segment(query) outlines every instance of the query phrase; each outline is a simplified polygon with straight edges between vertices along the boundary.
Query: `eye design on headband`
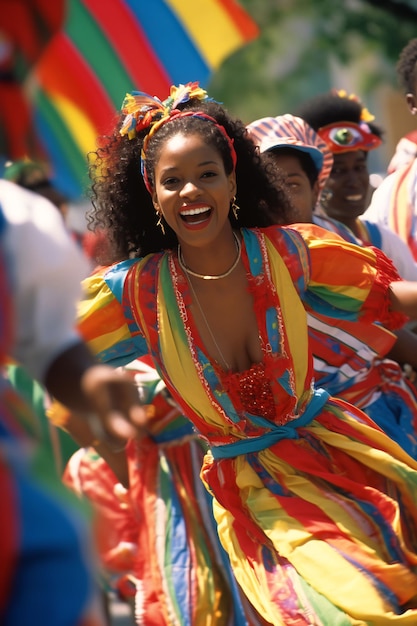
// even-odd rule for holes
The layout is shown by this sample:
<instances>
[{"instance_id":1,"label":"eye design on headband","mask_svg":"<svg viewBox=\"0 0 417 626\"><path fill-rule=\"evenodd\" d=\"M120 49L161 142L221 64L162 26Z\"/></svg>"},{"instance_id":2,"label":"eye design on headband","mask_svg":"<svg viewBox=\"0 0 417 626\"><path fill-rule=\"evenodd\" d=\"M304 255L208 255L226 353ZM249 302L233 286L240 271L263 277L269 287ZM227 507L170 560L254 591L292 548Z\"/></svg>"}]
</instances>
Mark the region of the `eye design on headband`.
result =
<instances>
[{"instance_id":1,"label":"eye design on headband","mask_svg":"<svg viewBox=\"0 0 417 626\"><path fill-rule=\"evenodd\" d=\"M360 134L351 129L345 128L339 129L333 129L329 135L332 140L336 143L342 146L352 146L359 142L362 138Z\"/></svg>"},{"instance_id":2,"label":"eye design on headband","mask_svg":"<svg viewBox=\"0 0 417 626\"><path fill-rule=\"evenodd\" d=\"M382 142L381 138L374 134L366 123L362 122L359 125L351 122L340 122L327 125L319 129L318 134L326 143L329 149L334 153L341 153L351 151L362 150L367 151L372 150L380 146Z\"/></svg>"}]
</instances>

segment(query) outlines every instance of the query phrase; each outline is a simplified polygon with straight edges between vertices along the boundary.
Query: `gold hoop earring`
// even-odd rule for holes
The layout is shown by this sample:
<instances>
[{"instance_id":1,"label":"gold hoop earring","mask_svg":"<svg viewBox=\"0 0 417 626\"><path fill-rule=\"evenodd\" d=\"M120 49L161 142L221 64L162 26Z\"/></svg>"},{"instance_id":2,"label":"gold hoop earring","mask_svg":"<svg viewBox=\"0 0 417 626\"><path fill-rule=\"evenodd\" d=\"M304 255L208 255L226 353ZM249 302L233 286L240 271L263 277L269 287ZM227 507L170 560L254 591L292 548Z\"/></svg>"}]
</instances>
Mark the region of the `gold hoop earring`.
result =
<instances>
[{"instance_id":1,"label":"gold hoop earring","mask_svg":"<svg viewBox=\"0 0 417 626\"><path fill-rule=\"evenodd\" d=\"M160 227L163 234L164 236L165 234L165 230L164 225L162 221L162 216L159 212L158 214L159 218L156 225Z\"/></svg>"},{"instance_id":2,"label":"gold hoop earring","mask_svg":"<svg viewBox=\"0 0 417 626\"><path fill-rule=\"evenodd\" d=\"M238 219L238 212L240 209L240 208L236 203L236 196L234 196L232 200L232 203L231 208L234 216L237 221Z\"/></svg>"}]
</instances>

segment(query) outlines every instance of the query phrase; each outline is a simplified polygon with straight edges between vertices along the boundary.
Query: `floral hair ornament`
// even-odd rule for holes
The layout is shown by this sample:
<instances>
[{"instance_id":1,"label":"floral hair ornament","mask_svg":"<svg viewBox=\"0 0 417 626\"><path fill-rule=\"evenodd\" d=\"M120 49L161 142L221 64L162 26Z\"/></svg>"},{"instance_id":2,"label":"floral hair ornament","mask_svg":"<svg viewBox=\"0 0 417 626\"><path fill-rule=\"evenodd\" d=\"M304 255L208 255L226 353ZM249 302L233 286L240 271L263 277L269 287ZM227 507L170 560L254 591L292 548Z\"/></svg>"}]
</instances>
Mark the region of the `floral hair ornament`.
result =
<instances>
[{"instance_id":1,"label":"floral hair ornament","mask_svg":"<svg viewBox=\"0 0 417 626\"><path fill-rule=\"evenodd\" d=\"M219 125L215 119L202 111L181 111L177 109L178 105L192 100L207 101L213 101L204 89L200 88L197 82L176 86L171 86L169 97L163 101L142 92L134 92L126 95L122 105L122 112L126 115L120 130L122 136L128 135L129 140L135 138L139 131L149 129L144 139L141 152L141 170L145 185L151 194L152 188L145 169L146 151L150 139L161 126L173 119L180 117L197 117L212 122L222 133L228 141L234 168L237 158L233 143L223 126Z\"/></svg>"},{"instance_id":2,"label":"floral hair ornament","mask_svg":"<svg viewBox=\"0 0 417 626\"><path fill-rule=\"evenodd\" d=\"M333 93L341 98L346 98L353 101L357 102L361 106L361 110L360 121L367 122L372 122L375 118L375 116L369 112L369 111L362 103L357 95L352 93L348 95L347 91L342 89L341 90L333 89Z\"/></svg>"},{"instance_id":3,"label":"floral hair ornament","mask_svg":"<svg viewBox=\"0 0 417 626\"><path fill-rule=\"evenodd\" d=\"M378 148L382 142L381 138L374 134L365 122L361 122L358 124L351 122L336 122L322 127L318 130L318 134L325 142L333 154L337 154L360 150L369 151Z\"/></svg>"},{"instance_id":4,"label":"floral hair ornament","mask_svg":"<svg viewBox=\"0 0 417 626\"><path fill-rule=\"evenodd\" d=\"M172 111L176 109L178 105L193 99L202 101L210 99L206 91L199 87L198 82L193 82L185 85L171 86L169 97L162 101L158 97L153 97L145 93L137 91L126 94L121 109L126 116L119 133L123 136L127 134L130 140L135 138L138 132L143 129L149 128L155 132L154 126L159 122L169 117Z\"/></svg>"}]
</instances>

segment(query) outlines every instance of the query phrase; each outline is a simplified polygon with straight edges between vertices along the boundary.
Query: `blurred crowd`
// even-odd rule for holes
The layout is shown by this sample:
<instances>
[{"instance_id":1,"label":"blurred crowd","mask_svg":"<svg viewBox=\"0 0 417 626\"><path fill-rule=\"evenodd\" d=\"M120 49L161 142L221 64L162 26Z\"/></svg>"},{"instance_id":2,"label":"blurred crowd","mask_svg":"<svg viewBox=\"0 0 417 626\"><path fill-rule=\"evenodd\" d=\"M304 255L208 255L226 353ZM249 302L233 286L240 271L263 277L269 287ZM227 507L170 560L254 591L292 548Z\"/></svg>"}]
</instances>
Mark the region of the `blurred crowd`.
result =
<instances>
[{"instance_id":1,"label":"blurred crowd","mask_svg":"<svg viewBox=\"0 0 417 626\"><path fill-rule=\"evenodd\" d=\"M153 353L140 357L133 353L125 331L132 323L123 286L112 286L111 269L103 281L115 291L112 304L106 291L101 291L99 308L109 307L101 329L91 318L89 344L78 326L84 315L81 289L84 279L104 276L103 269L123 263L127 272L141 251L134 236L124 235L132 223L144 238L150 226L134 214L134 186L125 180L126 214L124 223L110 216L118 211L116 192L106 200L107 222L99 202L81 221L71 219L71 211L78 211L54 184L52 166L27 159L6 163L0 186L3 359L0 467L3 508L0 524L0 623L5 625L100 626L113 623L108 598L115 594L131 608L131 623L140 626L260 626L274 622L245 576L235 579L236 563L231 564L217 532L216 504L213 511L212 492L200 475L212 443L200 433L173 394L174 384ZM350 249L365 249L376 256L375 275L386 263L396 282L417 283L417 129L401 138L387 168L374 188L368 167L368 154L380 148L391 129L381 127L359 95L335 89L300 103L293 111L270 111L270 116L247 123L246 132L266 168L277 168L288 205L284 226L292 225L301 232L330 233ZM393 443L404 466L417 460L417 336L413 314L390 326L383 317L365 323L353 316L330 322L323 308L310 307L306 320L315 385L359 410ZM308 623L304 615L285 624L365 624L417 624L417 614L401 621L408 609L416 611L417 588L397 608L396 616L385 609L385 618L358 615L334 601L347 620L329 610L327 622L318 620L315 607ZM417 42L414 38L401 50L396 71L411 115L417 113ZM128 386L129 402L114 392L117 385L89 388L85 377L99 369L109 353L110 369ZM139 431L125 437L106 414L118 411L127 416L136 402L144 411ZM190 290L205 339L228 365L207 318L208 307L201 306L191 281ZM218 384L216 400L222 414L229 410L218 388L230 390L237 382L223 380L203 362L207 387ZM407 552L408 539L414 548L414 571L417 563L417 531L404 526L394 550ZM164 236L174 228L160 212L154 186L144 175ZM242 548L241 560L268 573L268 567ZM255 394L250 413L254 414L264 392L252 381L244 382ZM55 363L78 344L89 356ZM105 334L118 337L117 352L111 340L93 356L94 347ZM333 267L339 290L351 268ZM183 221L198 224L196 215L206 210L201 202ZM146 172L145 141L134 166ZM177 247L179 263L188 276L207 277L190 270ZM377 583L387 596L394 593L388 576ZM239 214L233 198L230 219L237 229ZM298 601L303 595L298 588L312 584L293 579ZM127 108L126 135L132 131L132 108ZM99 412L104 396L118 401ZM227 277L241 260L241 244L236 240L237 259ZM249 502L259 485L255 481L247 490ZM151 157L157 163L163 149L159 147ZM157 122L149 136L162 134ZM371 476L372 489L378 490L381 484ZM176 184L174 167L167 186ZM356 286L356 300L360 300L362 283ZM143 304L147 311L154 305L151 298ZM320 590L315 597L318 605L324 601ZM109 148L108 171L114 166ZM332 257L325 257L331 275ZM262 429L264 416L255 422ZM186 365L178 358L178 371ZM404 573L404 586L412 585ZM248 453L254 468L258 461ZM381 520L381 536L387 531ZM232 480L225 469L224 481ZM239 145L238 133L231 143Z\"/></svg>"}]
</instances>

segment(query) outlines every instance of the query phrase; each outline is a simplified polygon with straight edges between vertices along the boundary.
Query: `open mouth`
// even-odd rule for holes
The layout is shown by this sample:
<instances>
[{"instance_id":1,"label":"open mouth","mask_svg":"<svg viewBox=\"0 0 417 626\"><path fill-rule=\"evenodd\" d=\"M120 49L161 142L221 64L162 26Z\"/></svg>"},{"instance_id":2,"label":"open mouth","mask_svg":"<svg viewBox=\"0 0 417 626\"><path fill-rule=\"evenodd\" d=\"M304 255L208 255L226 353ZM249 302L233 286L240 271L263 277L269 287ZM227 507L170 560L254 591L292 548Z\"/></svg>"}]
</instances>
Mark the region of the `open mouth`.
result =
<instances>
[{"instance_id":1,"label":"open mouth","mask_svg":"<svg viewBox=\"0 0 417 626\"><path fill-rule=\"evenodd\" d=\"M206 206L196 208L184 209L180 211L180 216L182 220L188 224L195 225L200 224L208 220L212 212L212 208Z\"/></svg>"}]
</instances>

